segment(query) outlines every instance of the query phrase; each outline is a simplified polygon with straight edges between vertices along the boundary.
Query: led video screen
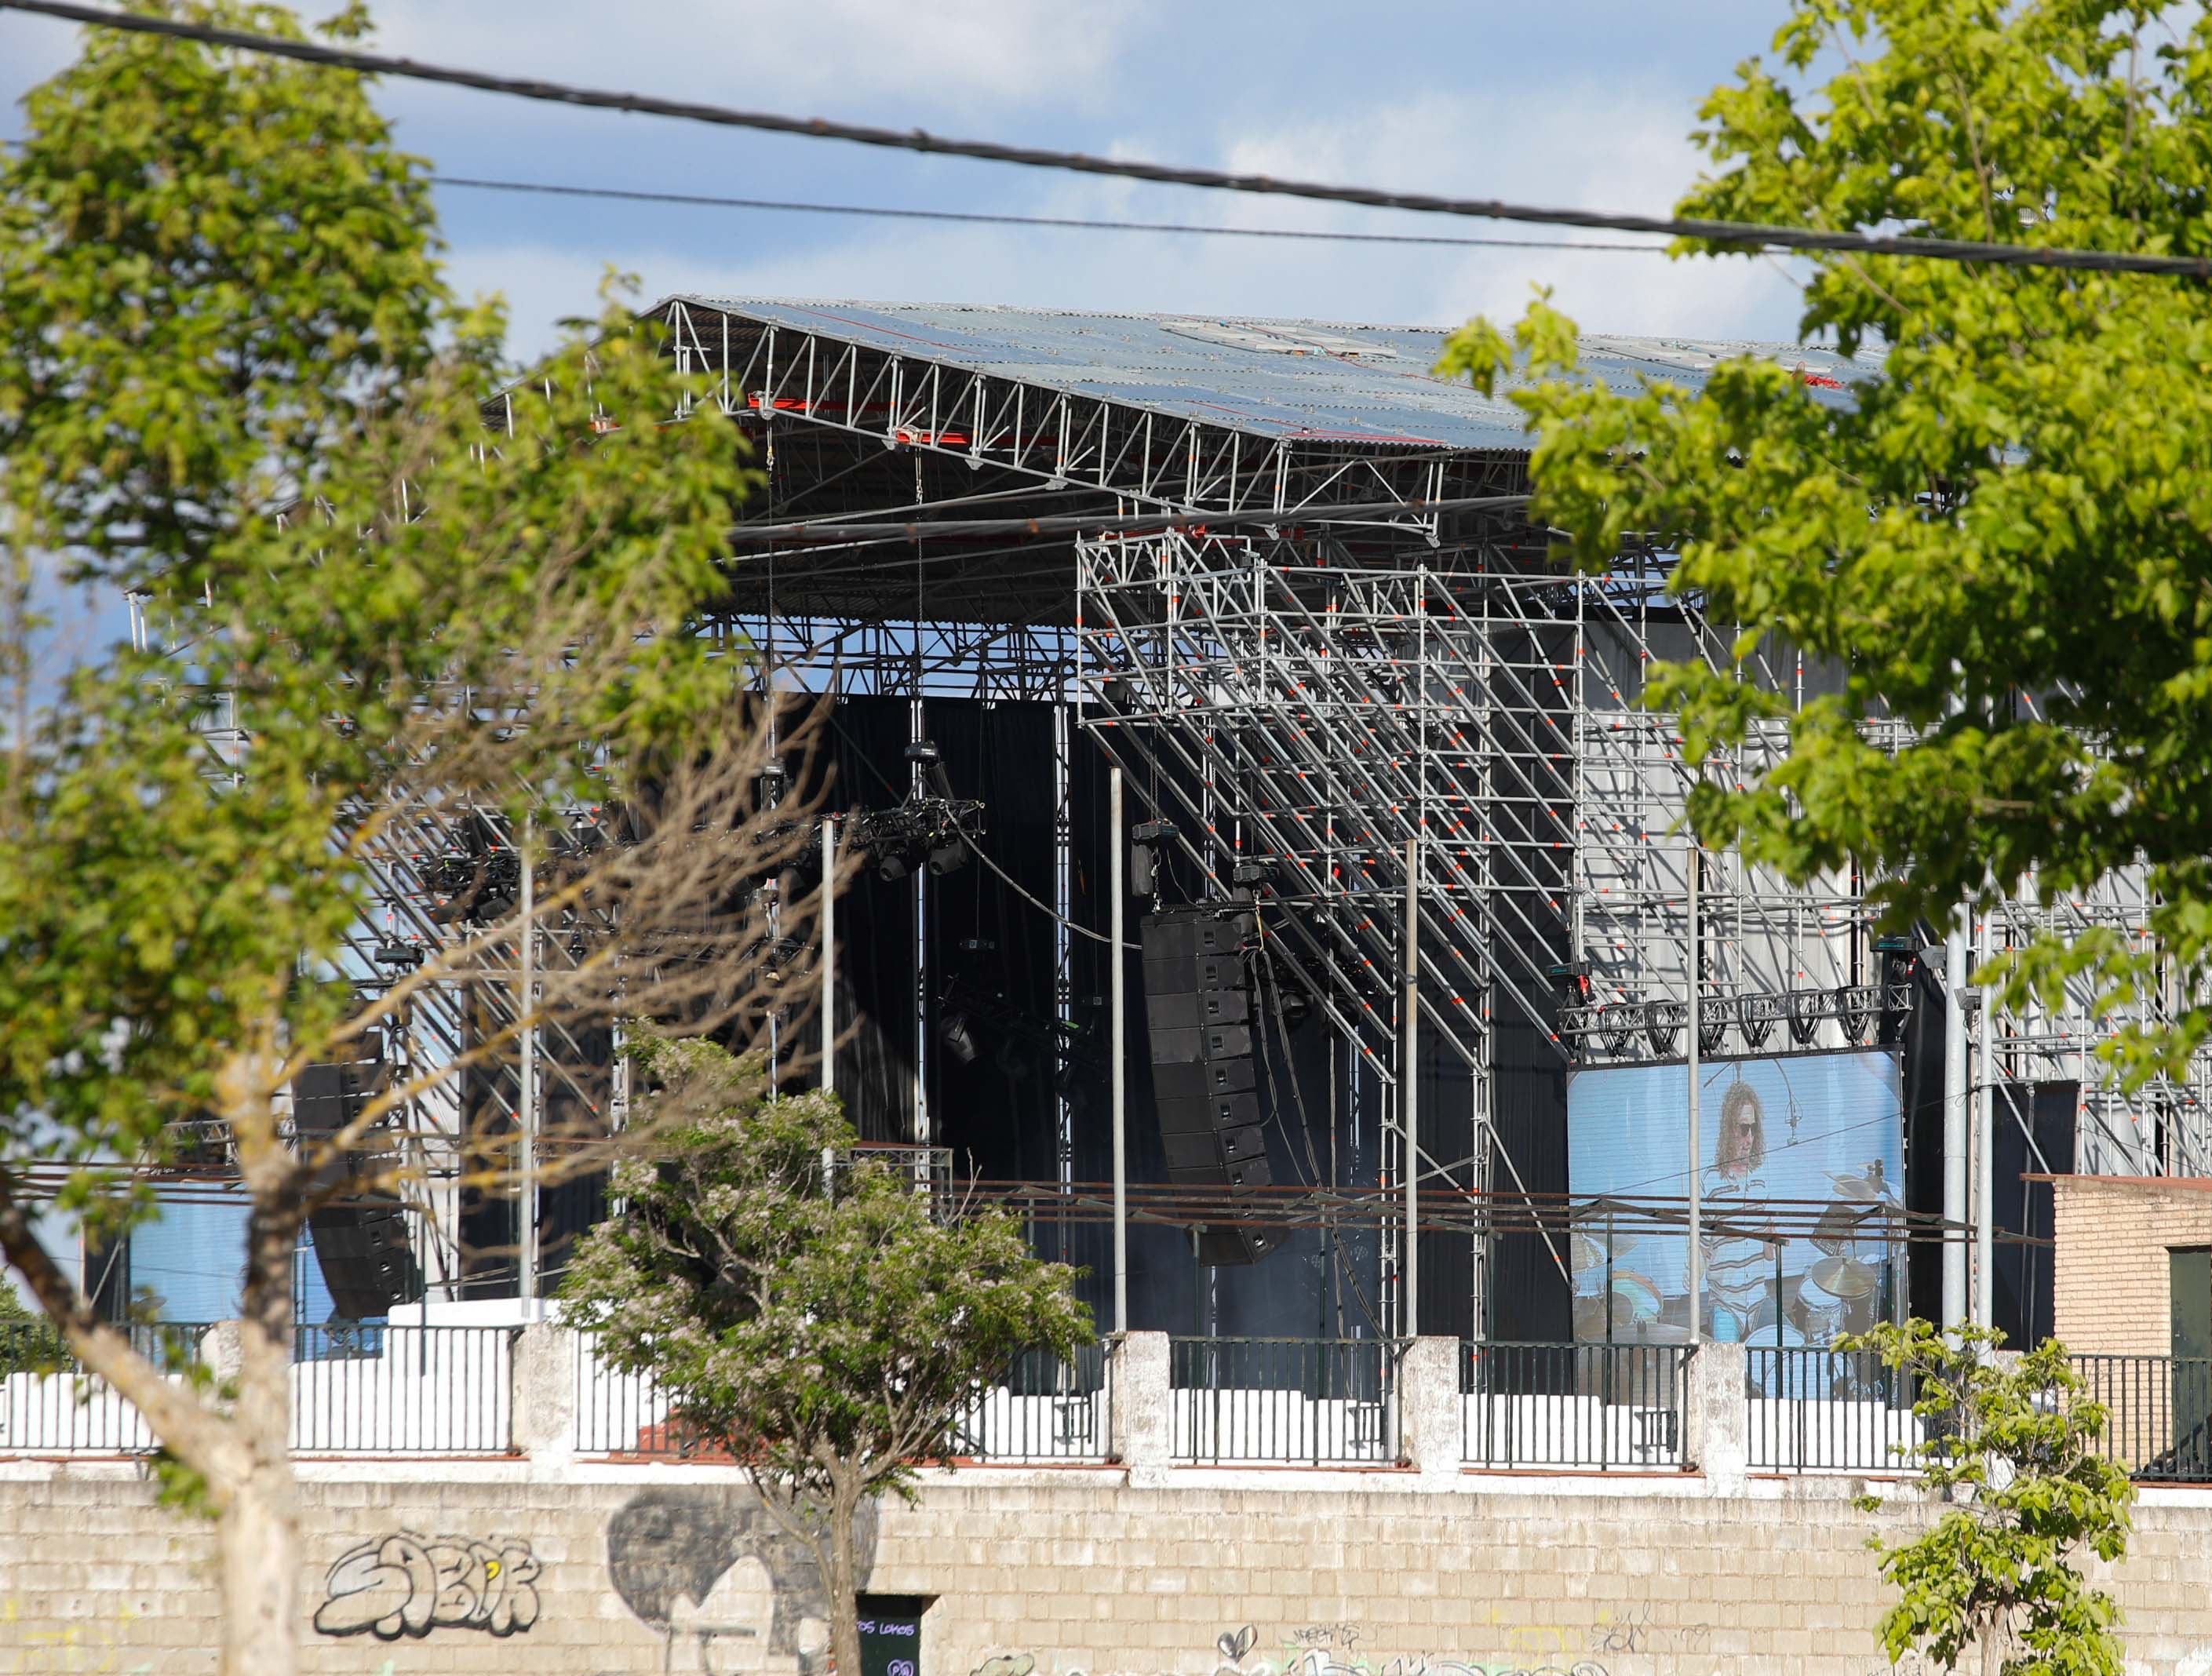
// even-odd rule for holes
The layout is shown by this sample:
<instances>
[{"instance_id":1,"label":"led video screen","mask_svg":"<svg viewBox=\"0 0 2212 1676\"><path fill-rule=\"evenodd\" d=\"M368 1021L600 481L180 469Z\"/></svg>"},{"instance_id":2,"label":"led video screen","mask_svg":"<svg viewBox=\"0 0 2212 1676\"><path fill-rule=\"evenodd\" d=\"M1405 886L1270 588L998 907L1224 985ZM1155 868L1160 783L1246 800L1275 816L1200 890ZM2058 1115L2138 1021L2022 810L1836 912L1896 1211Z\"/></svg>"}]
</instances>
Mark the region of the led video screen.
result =
<instances>
[{"instance_id":1,"label":"led video screen","mask_svg":"<svg viewBox=\"0 0 2212 1676\"><path fill-rule=\"evenodd\" d=\"M1699 1177L1708 1223L1704 1243L1704 1317L1710 1337L1757 1345L1826 1346L1838 1333L1858 1331L1894 1315L1903 1280L1903 1140L1899 1057L1890 1050L1716 1060L1701 1065ZM1680 1219L1689 1175L1686 1066L1679 1063L1588 1068L1569 1076L1569 1186L1582 1211L1571 1240L1577 1339L1636 1343L1684 1342L1689 1333L1686 1225L1654 1226L1650 1211ZM1588 1206L1591 1199L1624 1201L1613 1215ZM1641 1216L1626 1201L1648 1201Z\"/></svg>"}]
</instances>

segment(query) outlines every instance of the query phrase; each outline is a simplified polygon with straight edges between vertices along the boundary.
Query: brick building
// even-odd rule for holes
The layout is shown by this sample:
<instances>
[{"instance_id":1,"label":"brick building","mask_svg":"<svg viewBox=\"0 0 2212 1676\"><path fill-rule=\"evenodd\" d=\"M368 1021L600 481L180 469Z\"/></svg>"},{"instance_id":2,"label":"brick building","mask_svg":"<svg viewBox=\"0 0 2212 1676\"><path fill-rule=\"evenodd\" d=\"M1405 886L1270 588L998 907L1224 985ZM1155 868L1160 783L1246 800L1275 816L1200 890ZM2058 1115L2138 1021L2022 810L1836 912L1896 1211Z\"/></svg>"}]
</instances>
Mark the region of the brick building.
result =
<instances>
[{"instance_id":1,"label":"brick building","mask_svg":"<svg viewBox=\"0 0 2212 1676\"><path fill-rule=\"evenodd\" d=\"M2212 1357L2212 1179L2060 1175L2053 1178L2056 1242L2054 1280L2055 1335L2077 1354Z\"/></svg>"}]
</instances>

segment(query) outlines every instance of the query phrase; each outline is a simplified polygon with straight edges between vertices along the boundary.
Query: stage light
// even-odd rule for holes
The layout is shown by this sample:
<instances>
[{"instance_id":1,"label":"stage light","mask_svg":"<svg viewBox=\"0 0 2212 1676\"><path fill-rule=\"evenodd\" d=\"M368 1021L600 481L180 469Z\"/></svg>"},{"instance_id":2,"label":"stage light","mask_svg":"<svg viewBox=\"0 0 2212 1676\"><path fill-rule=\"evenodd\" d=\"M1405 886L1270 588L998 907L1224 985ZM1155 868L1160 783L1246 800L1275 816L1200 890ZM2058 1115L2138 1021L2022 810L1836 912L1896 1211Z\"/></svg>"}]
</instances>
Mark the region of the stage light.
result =
<instances>
[{"instance_id":1,"label":"stage light","mask_svg":"<svg viewBox=\"0 0 2212 1676\"><path fill-rule=\"evenodd\" d=\"M957 871L964 865L968 858L967 846L957 838L929 852L927 862L928 870L933 876L943 877Z\"/></svg>"},{"instance_id":2,"label":"stage light","mask_svg":"<svg viewBox=\"0 0 2212 1676\"><path fill-rule=\"evenodd\" d=\"M1158 865L1156 853L1151 845L1137 843L1132 845L1127 887L1133 896L1149 896L1154 894L1158 887Z\"/></svg>"},{"instance_id":3,"label":"stage light","mask_svg":"<svg viewBox=\"0 0 2212 1676\"><path fill-rule=\"evenodd\" d=\"M964 1012L955 1011L945 1015L939 1021L938 1034L940 1042L957 1062L963 1066L975 1064L980 1051L973 1035L969 1019Z\"/></svg>"}]
</instances>

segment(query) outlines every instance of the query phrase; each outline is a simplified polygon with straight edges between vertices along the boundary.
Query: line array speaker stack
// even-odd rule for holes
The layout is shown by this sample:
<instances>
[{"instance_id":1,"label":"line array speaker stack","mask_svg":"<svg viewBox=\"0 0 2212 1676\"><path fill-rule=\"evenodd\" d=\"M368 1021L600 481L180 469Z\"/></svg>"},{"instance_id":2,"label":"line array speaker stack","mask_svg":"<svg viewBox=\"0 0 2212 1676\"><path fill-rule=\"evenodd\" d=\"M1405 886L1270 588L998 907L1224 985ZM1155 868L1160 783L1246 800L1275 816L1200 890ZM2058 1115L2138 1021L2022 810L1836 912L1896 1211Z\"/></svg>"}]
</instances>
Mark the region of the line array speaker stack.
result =
<instances>
[{"instance_id":1,"label":"line array speaker stack","mask_svg":"<svg viewBox=\"0 0 2212 1676\"><path fill-rule=\"evenodd\" d=\"M1243 948L1256 927L1250 912L1217 908L1165 909L1144 920L1140 928L1148 1031L1156 1100L1170 1181L1176 1185L1224 1187L1236 1198L1273 1184L1254 1066L1254 1003ZM1251 1263L1279 1245L1280 1236L1247 1227L1206 1227L1200 1236L1200 1260L1212 1265Z\"/></svg>"},{"instance_id":2,"label":"line array speaker stack","mask_svg":"<svg viewBox=\"0 0 2212 1676\"><path fill-rule=\"evenodd\" d=\"M386 1190L360 1190L325 1200L310 1212L308 1224L313 1250L332 1300L333 1318L351 1321L385 1317L395 1305L419 1300L423 1290L420 1268L411 1248L398 1195ZM358 1116L381 1080L384 1066L379 1060L313 1064L304 1068L293 1084L295 1130L303 1146L334 1134ZM380 1156L374 1150L356 1149L332 1160L318 1175L314 1187L325 1190L376 1166Z\"/></svg>"}]
</instances>

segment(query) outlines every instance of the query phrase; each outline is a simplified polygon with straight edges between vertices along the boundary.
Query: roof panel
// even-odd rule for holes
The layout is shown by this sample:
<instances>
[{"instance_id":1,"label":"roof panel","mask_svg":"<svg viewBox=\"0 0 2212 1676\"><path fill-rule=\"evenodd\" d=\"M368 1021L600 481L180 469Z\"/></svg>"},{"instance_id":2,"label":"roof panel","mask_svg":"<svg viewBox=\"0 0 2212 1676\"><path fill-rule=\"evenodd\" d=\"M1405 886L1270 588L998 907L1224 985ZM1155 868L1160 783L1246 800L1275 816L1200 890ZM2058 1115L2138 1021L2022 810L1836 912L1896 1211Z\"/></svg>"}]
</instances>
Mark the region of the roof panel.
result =
<instances>
[{"instance_id":1,"label":"roof panel","mask_svg":"<svg viewBox=\"0 0 2212 1676\"><path fill-rule=\"evenodd\" d=\"M1528 446L1520 413L1500 393L1486 398L1464 382L1433 377L1449 330L1194 315L1129 315L977 306L760 299L687 295L670 300L882 350L1272 436L1518 452ZM1585 363L1599 380L1624 386L1645 375L1699 388L1720 361L1747 355L1768 359L1809 374L1815 398L1840 406L1849 399L1844 386L1873 375L1875 364L1794 343L1589 336L1582 339Z\"/></svg>"}]
</instances>

